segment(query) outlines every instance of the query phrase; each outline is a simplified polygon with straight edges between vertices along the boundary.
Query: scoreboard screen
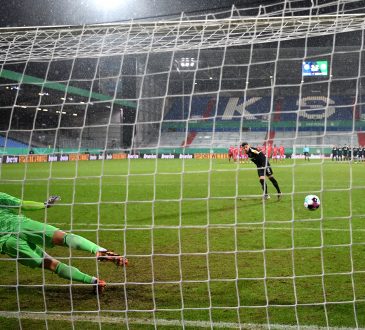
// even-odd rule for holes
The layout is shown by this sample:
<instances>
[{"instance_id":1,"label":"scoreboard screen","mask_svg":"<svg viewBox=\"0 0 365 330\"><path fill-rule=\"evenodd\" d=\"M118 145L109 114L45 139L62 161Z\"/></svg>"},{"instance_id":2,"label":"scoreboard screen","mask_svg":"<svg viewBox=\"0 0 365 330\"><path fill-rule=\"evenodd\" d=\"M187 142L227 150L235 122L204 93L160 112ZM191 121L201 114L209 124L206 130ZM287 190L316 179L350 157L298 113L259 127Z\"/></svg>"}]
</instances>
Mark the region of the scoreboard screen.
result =
<instances>
[{"instance_id":1,"label":"scoreboard screen","mask_svg":"<svg viewBox=\"0 0 365 330\"><path fill-rule=\"evenodd\" d=\"M328 74L328 64L327 60L321 60L317 61L304 61L302 65L302 76L327 76Z\"/></svg>"}]
</instances>

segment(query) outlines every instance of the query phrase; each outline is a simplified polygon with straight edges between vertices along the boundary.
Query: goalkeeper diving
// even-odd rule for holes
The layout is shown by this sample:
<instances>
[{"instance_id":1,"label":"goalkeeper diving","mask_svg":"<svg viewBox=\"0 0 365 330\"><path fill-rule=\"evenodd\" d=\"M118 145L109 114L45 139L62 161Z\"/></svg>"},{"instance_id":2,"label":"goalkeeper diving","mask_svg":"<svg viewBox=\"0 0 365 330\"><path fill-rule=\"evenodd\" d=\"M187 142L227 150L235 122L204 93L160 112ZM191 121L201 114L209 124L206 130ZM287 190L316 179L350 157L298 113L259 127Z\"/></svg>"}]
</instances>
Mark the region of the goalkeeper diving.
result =
<instances>
[{"instance_id":1,"label":"goalkeeper diving","mask_svg":"<svg viewBox=\"0 0 365 330\"><path fill-rule=\"evenodd\" d=\"M50 196L46 202L25 201L2 192L0 192L0 252L16 259L19 263L32 268L44 268L56 273L59 277L70 280L93 285L94 292L99 294L103 292L106 286L106 282L93 276L83 273L78 269L61 262L44 252L42 247L64 246L89 252L95 255L97 261L109 261L114 263L118 266L125 266L129 263L126 258L104 248L78 235L67 233L51 225L45 224L41 222L35 221L20 213L21 210L27 211L44 209L51 207L60 200L60 196Z\"/></svg>"}]
</instances>

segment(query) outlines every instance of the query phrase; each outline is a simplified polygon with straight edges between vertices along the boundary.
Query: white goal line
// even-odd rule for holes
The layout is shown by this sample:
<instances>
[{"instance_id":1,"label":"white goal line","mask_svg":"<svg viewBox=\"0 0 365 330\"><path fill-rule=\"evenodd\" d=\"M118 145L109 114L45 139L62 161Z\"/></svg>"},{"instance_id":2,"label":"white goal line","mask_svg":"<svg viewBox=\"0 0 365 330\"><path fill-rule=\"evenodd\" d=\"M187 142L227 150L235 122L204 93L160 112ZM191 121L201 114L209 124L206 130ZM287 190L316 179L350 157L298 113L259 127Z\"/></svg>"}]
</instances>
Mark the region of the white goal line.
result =
<instances>
[{"instance_id":1,"label":"white goal line","mask_svg":"<svg viewBox=\"0 0 365 330\"><path fill-rule=\"evenodd\" d=\"M199 328L212 328L235 329L258 330L264 330L268 329L273 330L342 330L352 330L355 328L342 327L327 327L315 325L299 325L277 324L232 323L230 322L219 322L180 320L154 319L150 320L143 318L132 318L92 315L89 313L86 315L64 314L42 313L20 312L14 312L4 311L0 313L0 317L5 318L12 319L16 318L30 320L60 321L81 322L103 323L116 324L125 324L171 326ZM365 328L356 328L358 330L365 330Z\"/></svg>"},{"instance_id":2,"label":"white goal line","mask_svg":"<svg viewBox=\"0 0 365 330\"><path fill-rule=\"evenodd\" d=\"M353 228L349 229L343 228L330 228L300 227L294 228L290 226L292 223L290 222L287 227L271 227L265 226L265 223L256 225L243 226L239 224L225 225L216 225L214 224L206 226L207 225L199 226L188 225L186 226L149 226L129 227L122 224L109 224L87 223L73 223L73 227L81 226L82 227L87 227L94 226L99 228L102 227L112 227L115 231L115 227L123 227L119 230L123 231L126 230L132 230L157 229L167 229L200 228L205 228L209 227L214 228L227 228L234 227L238 229L252 229L275 230L284 230L293 231L291 230L300 231L316 231L320 230L322 231L345 232L365 232L365 229L359 228ZM70 225L70 223L52 223L53 225L61 227ZM80 229L73 228L76 231Z\"/></svg>"}]
</instances>

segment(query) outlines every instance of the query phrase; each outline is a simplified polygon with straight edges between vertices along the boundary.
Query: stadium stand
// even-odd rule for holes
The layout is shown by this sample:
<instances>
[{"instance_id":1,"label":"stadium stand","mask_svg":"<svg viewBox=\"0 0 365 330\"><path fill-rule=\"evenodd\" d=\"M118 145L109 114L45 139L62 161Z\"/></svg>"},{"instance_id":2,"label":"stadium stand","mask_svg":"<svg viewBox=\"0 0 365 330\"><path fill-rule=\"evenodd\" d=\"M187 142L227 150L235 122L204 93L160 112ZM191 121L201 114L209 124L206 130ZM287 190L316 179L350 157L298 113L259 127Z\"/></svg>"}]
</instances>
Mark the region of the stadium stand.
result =
<instances>
[{"instance_id":1,"label":"stadium stand","mask_svg":"<svg viewBox=\"0 0 365 330\"><path fill-rule=\"evenodd\" d=\"M28 145L21 142L19 142L15 140L8 138L5 137L0 135L0 147L15 148L26 148L30 147Z\"/></svg>"},{"instance_id":2,"label":"stadium stand","mask_svg":"<svg viewBox=\"0 0 365 330\"><path fill-rule=\"evenodd\" d=\"M171 108L165 112L160 141L160 145L167 145L176 144L181 146L198 147L211 147L218 148L238 144L242 139L259 144L268 143L290 147L296 138L296 144L324 145L342 144L365 145L365 134L360 132L365 129L365 125L361 120L358 111L353 107L354 99L348 96L341 97L337 96L330 97L322 96L303 96L300 102L298 97L288 96L276 100L272 110L270 106L272 101L270 97L248 97L245 105L244 98L230 97L220 97L218 101L210 96L201 96L192 98L178 98L170 104ZM350 134L341 134L340 140L336 134L339 130ZM357 123L354 127L354 116ZM267 125L271 117L270 127Z\"/></svg>"}]
</instances>

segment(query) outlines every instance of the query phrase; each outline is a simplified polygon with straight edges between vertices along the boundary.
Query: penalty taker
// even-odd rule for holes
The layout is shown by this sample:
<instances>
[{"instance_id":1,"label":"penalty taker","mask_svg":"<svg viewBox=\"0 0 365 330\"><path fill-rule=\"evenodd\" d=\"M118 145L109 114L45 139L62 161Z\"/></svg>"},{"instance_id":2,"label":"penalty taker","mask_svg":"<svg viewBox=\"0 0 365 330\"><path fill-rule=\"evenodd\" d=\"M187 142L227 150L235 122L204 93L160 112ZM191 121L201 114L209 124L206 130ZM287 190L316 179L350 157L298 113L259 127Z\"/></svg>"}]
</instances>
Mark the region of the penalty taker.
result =
<instances>
[{"instance_id":1,"label":"penalty taker","mask_svg":"<svg viewBox=\"0 0 365 330\"><path fill-rule=\"evenodd\" d=\"M47 269L55 273L62 278L74 281L93 285L94 293L101 294L104 290L106 286L106 282L93 276L83 273L78 269L61 262L46 253L41 247L63 246L89 252L95 255L98 261L107 261L112 262L118 266L126 266L128 263L128 259L104 248L78 235L67 233L51 225L45 224L31 219L21 214L18 210L38 210L51 207L60 200L60 196L50 196L46 202L25 201L4 193L0 192L0 252L7 255L12 258L16 258L19 263L32 268L42 268Z\"/></svg>"}]
</instances>

